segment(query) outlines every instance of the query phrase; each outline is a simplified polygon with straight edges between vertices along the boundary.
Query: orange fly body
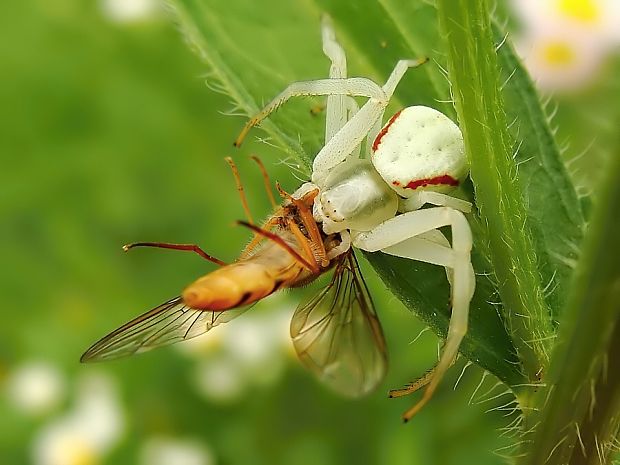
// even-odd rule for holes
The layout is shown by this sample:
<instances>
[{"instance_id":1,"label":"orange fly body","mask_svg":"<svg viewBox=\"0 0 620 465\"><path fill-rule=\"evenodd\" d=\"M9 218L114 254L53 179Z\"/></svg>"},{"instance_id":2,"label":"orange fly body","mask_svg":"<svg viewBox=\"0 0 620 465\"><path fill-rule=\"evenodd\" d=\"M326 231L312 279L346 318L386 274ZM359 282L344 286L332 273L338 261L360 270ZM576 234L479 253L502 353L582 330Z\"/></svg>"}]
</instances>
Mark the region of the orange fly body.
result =
<instances>
[{"instance_id":1,"label":"orange fly body","mask_svg":"<svg viewBox=\"0 0 620 465\"><path fill-rule=\"evenodd\" d=\"M282 288L291 287L313 280L327 268L321 265L326 257L324 242L313 244L312 239L301 231L310 228L318 229L315 222L298 225L298 210L303 210L308 212L316 193L310 193L297 206L290 203L282 206L260 229L248 223L240 223L254 230L259 240L257 244L251 243L241 254L240 259L230 265L226 265L200 278L185 289L182 294L183 301L191 308L215 311L223 311L253 303Z\"/></svg>"},{"instance_id":2,"label":"orange fly body","mask_svg":"<svg viewBox=\"0 0 620 465\"><path fill-rule=\"evenodd\" d=\"M352 249L331 258L341 241L339 234L326 235L313 218L312 209L318 190L312 190L295 199L277 186L284 201L279 207L275 205L268 176L260 160L253 157L260 167L275 212L259 227L253 222L236 166L230 158L226 159L232 169L248 222L238 222L253 231L254 237L233 263L227 264L209 255L196 245L152 242L142 242L126 245L124 250L144 246L191 251L220 266L186 287L182 294L135 318L93 344L81 357L82 362L104 361L131 355L198 336L218 325L229 321L248 310L253 304L280 289L297 287L309 283L330 269L335 269L331 281L310 299L297 307L291 322L291 336L300 360L328 386L346 395L359 396L372 391L383 378L387 367L386 347L381 327Z\"/></svg>"}]
</instances>

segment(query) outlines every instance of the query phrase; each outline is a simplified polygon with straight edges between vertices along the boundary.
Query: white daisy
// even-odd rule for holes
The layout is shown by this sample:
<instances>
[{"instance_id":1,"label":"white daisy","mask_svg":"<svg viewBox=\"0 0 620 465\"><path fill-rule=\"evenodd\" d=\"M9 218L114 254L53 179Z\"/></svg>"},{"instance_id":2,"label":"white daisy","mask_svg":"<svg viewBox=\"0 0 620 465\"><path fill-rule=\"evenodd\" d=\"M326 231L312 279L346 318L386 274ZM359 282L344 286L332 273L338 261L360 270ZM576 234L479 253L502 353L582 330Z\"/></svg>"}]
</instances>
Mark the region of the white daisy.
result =
<instances>
[{"instance_id":1,"label":"white daisy","mask_svg":"<svg viewBox=\"0 0 620 465\"><path fill-rule=\"evenodd\" d=\"M583 87L596 78L601 67L608 55L608 51L595 41L584 38L578 40L565 34L563 30L550 26L547 30L532 31L515 39L515 46L531 76L539 88L546 91L566 91Z\"/></svg>"},{"instance_id":2,"label":"white daisy","mask_svg":"<svg viewBox=\"0 0 620 465\"><path fill-rule=\"evenodd\" d=\"M512 4L522 23L522 29L515 39L516 48L537 85L543 90L558 91L572 90L586 85L596 78L609 54L617 50L620 40L620 2L615 0L513 0Z\"/></svg>"}]
</instances>

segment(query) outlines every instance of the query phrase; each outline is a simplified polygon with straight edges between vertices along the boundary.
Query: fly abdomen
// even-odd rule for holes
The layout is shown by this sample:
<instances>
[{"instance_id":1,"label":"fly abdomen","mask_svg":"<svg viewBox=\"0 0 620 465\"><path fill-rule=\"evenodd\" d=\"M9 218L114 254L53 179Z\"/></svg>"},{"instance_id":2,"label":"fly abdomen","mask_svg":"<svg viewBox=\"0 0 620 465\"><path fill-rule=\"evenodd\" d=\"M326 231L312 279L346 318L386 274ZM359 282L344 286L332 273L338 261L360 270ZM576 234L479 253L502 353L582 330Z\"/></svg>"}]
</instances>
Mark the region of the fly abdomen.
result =
<instances>
[{"instance_id":1,"label":"fly abdomen","mask_svg":"<svg viewBox=\"0 0 620 465\"><path fill-rule=\"evenodd\" d=\"M185 304L190 307L196 309L215 311L222 311L252 303L274 292L276 282L261 263L241 262L225 266L212 272L200 278L185 289L182 295Z\"/></svg>"}]
</instances>

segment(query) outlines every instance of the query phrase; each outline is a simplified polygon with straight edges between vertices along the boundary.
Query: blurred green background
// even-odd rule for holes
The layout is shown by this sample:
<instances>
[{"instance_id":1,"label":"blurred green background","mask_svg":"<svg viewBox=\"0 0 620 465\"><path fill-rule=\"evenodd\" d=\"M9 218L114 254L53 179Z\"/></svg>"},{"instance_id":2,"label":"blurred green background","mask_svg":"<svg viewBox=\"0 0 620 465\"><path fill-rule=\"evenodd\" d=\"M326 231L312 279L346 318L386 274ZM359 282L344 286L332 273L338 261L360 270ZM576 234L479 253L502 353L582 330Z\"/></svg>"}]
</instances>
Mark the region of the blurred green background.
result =
<instances>
[{"instance_id":1,"label":"blurred green background","mask_svg":"<svg viewBox=\"0 0 620 465\"><path fill-rule=\"evenodd\" d=\"M129 319L178 294L185 285L214 267L195 256L172 251L136 250L124 255L120 245L141 240L197 243L217 257L232 261L248 239L248 232L232 224L244 216L224 156L233 155L237 161L256 217L266 217L269 207L257 168L246 157L253 150L260 154L272 176L292 191L299 182L277 152L254 141L245 152L232 152L232 142L245 120L221 114L229 108L228 98L205 87L205 66L187 48L171 20L160 10L125 20L104 7L115 2L31 1L5 2L0 20L1 111L0 130L0 253L3 265L0 277L3 322L0 328L0 462L4 464L312 464L379 463L402 464L499 464L517 440L507 428L517 417L506 389L473 365L466 370L456 389L452 389L465 364L460 360L429 406L406 427L399 417L414 399L387 400L386 392L422 374L436 360L437 338L424 328L380 283L366 263L362 263L386 334L391 357L388 377L373 396L353 402L327 392L296 360L287 341L287 322L304 289L270 298L239 319L186 347L171 347L121 361L93 366L79 365L79 356L91 343ZM577 116L581 103L605 96L602 88L561 100L561 133L574 135L573 156L583 150L590 138ZM318 18L299 15L304 20L289 26L313 40L299 44L281 44L285 53L295 56L301 47L316 60L321 60ZM576 174L586 192L597 174L582 167ZM265 28L278 28L277 18L265 15Z\"/></svg>"}]
</instances>

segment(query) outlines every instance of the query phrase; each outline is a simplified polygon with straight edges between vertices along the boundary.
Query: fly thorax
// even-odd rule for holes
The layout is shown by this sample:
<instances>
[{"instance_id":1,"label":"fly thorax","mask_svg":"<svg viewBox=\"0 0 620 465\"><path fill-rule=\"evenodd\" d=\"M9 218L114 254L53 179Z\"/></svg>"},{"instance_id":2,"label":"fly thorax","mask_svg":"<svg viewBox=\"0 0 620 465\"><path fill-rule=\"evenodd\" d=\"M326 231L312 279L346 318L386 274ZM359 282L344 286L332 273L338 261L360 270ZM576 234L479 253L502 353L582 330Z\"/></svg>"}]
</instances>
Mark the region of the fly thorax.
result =
<instances>
[{"instance_id":1,"label":"fly thorax","mask_svg":"<svg viewBox=\"0 0 620 465\"><path fill-rule=\"evenodd\" d=\"M347 229L361 231L367 231L389 218L393 217L396 213L398 203L397 196L376 172L371 164L366 161L360 159L338 165L327 178L321 192L315 213L323 223L324 232L330 234Z\"/></svg>"}]
</instances>

